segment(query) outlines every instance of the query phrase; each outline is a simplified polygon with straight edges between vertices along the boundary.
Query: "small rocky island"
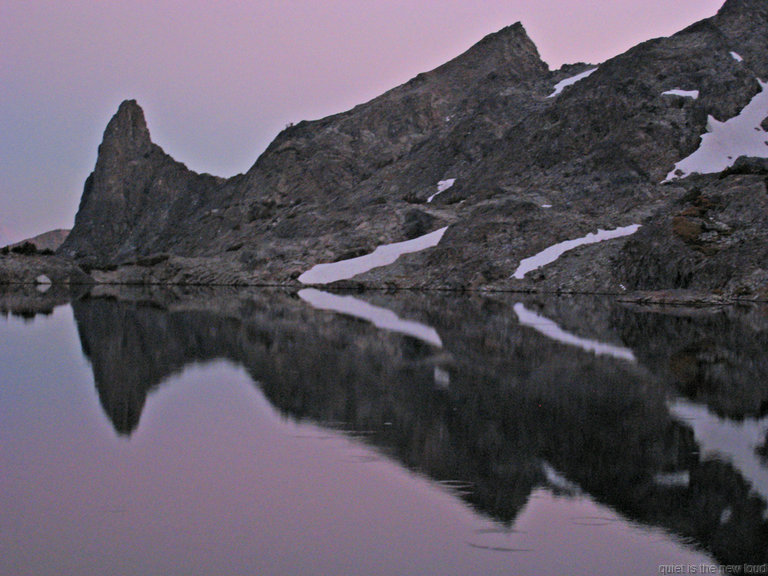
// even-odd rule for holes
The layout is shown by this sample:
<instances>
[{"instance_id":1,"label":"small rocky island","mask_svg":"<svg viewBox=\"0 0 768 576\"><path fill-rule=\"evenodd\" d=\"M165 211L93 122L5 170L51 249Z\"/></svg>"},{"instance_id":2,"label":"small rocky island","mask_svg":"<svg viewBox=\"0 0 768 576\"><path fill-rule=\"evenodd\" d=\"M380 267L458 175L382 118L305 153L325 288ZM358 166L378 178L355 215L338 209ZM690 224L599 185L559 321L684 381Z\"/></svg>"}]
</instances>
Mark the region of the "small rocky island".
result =
<instances>
[{"instance_id":1,"label":"small rocky island","mask_svg":"<svg viewBox=\"0 0 768 576\"><path fill-rule=\"evenodd\" d=\"M647 41L599 65L575 64L551 71L519 22L490 35L453 60L347 112L290 126L280 133L247 173L226 179L190 171L152 142L141 107L133 100L123 102L105 130L94 171L86 180L74 227L54 256L0 255L0 283L33 282L43 274L54 283L81 283L324 286L368 288L607 293L642 300L764 300L768 298L768 8L765 0L728 0L716 15L669 37Z\"/></svg>"}]
</instances>

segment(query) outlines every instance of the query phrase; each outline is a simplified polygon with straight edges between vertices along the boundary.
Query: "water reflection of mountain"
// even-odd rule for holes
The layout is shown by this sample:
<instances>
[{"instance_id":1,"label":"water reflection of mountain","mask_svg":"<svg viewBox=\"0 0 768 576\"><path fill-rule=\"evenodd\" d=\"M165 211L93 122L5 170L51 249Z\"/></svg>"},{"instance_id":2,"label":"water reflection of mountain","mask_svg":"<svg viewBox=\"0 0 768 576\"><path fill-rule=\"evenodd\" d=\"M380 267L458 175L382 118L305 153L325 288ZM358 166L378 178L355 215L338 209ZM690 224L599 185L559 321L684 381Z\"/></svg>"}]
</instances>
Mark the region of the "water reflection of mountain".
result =
<instances>
[{"instance_id":1,"label":"water reflection of mountain","mask_svg":"<svg viewBox=\"0 0 768 576\"><path fill-rule=\"evenodd\" d=\"M31 320L38 315L50 315L56 307L68 304L79 290L81 294L88 291L88 287L75 287L71 290L60 285L42 284L35 285L21 284L14 285L0 285L0 315L5 316L9 315L22 318L26 320Z\"/></svg>"},{"instance_id":2,"label":"water reflection of mountain","mask_svg":"<svg viewBox=\"0 0 768 576\"><path fill-rule=\"evenodd\" d=\"M768 306L747 308L728 307L714 310L703 309L682 311L671 310L640 313L619 309L615 320L625 341L640 352L642 361L666 381L673 382L679 392L689 398L708 405L719 415L737 420L768 414L768 357L764 354L768 347Z\"/></svg>"},{"instance_id":3,"label":"water reflection of mountain","mask_svg":"<svg viewBox=\"0 0 768 576\"><path fill-rule=\"evenodd\" d=\"M536 486L552 483L554 472L630 518L672 530L712 552L722 563L752 563L768 561L768 525L764 518L766 505L733 465L699 455L692 429L669 412L670 395L696 390L695 399L711 401L717 413L754 414L768 398L768 366L757 350L766 336L760 311L674 316L614 307L603 300L581 299L525 302L526 311L557 323L561 333L577 335L579 339L632 347L634 359L592 354L547 335L546 326L522 325L510 299L410 294L405 299L383 294L367 294L364 299L436 328L443 347L380 330L365 321L318 310L283 292L230 293L221 297L206 293L194 300L136 302L91 297L73 304L84 351L91 361L101 403L119 433L128 434L136 428L148 392L188 364L222 357L243 365L277 408L291 417L309 419L355 433L404 464L439 481L461 481L461 498L502 522L513 522ZM703 342L720 357L732 358L726 370L716 370L701 360L711 357L697 351L697 370L680 371L680 359L696 342Z\"/></svg>"}]
</instances>

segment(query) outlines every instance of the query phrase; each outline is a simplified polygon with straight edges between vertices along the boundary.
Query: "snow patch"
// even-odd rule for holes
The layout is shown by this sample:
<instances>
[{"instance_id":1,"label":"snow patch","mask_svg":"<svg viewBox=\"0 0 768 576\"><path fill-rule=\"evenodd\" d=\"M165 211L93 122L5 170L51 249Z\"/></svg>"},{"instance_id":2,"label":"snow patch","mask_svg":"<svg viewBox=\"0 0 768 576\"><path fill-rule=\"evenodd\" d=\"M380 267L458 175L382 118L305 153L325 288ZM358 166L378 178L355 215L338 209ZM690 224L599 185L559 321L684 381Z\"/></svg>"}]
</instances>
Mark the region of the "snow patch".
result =
<instances>
[{"instance_id":1,"label":"snow patch","mask_svg":"<svg viewBox=\"0 0 768 576\"><path fill-rule=\"evenodd\" d=\"M449 388L450 384L450 375L448 371L435 365L434 370L434 381L436 386L440 388L445 389Z\"/></svg>"},{"instance_id":2,"label":"snow patch","mask_svg":"<svg viewBox=\"0 0 768 576\"><path fill-rule=\"evenodd\" d=\"M717 173L733 165L738 157L745 156L768 158L768 133L762 128L761 124L768 114L768 83L758 80L761 90L742 110L738 115L725 122L721 122L709 115L707 127L708 132L702 135L700 146L694 153L677 163L674 168L667 176L664 183L677 178L683 178L693 173Z\"/></svg>"},{"instance_id":3,"label":"snow patch","mask_svg":"<svg viewBox=\"0 0 768 576\"><path fill-rule=\"evenodd\" d=\"M731 507L727 507L721 512L720 519L720 523L723 524L729 522L732 516L732 509Z\"/></svg>"},{"instance_id":4,"label":"snow patch","mask_svg":"<svg viewBox=\"0 0 768 576\"><path fill-rule=\"evenodd\" d=\"M578 82L586 78L596 71L599 68L595 67L595 68L588 70L574 76L565 79L559 82L554 86L554 91L546 98L552 98L558 96L565 88Z\"/></svg>"},{"instance_id":5,"label":"snow patch","mask_svg":"<svg viewBox=\"0 0 768 576\"><path fill-rule=\"evenodd\" d=\"M36 288L37 292L41 293L46 293L50 289L52 285L52 281L48 276L43 274L36 277L35 280Z\"/></svg>"},{"instance_id":6,"label":"snow patch","mask_svg":"<svg viewBox=\"0 0 768 576\"><path fill-rule=\"evenodd\" d=\"M406 241L379 246L370 254L350 259L332 263L318 264L298 277L299 282L306 284L325 284L341 280L346 280L375 268L391 264L404 254L418 252L437 245L447 229L445 227L428 234Z\"/></svg>"},{"instance_id":7,"label":"snow patch","mask_svg":"<svg viewBox=\"0 0 768 576\"><path fill-rule=\"evenodd\" d=\"M437 187L437 191L433 194L427 199L427 203L431 203L434 198L438 195L447 190L453 186L456 180L455 177L451 179L443 180L438 182Z\"/></svg>"},{"instance_id":8,"label":"snow patch","mask_svg":"<svg viewBox=\"0 0 768 576\"><path fill-rule=\"evenodd\" d=\"M562 475L547 462L543 462L542 466L544 474L548 483L553 487L569 493L576 494L581 493L581 488L576 484L570 481Z\"/></svg>"},{"instance_id":9,"label":"snow patch","mask_svg":"<svg viewBox=\"0 0 768 576\"><path fill-rule=\"evenodd\" d=\"M597 233L590 233L583 237L562 242L549 247L533 256L522 260L512 277L518 279L523 279L525 275L529 272L551 263L558 259L564 253L580 246L591 244L634 234L640 227L639 223L629 226L617 228L613 230L606 230L598 229Z\"/></svg>"},{"instance_id":10,"label":"snow patch","mask_svg":"<svg viewBox=\"0 0 768 576\"><path fill-rule=\"evenodd\" d=\"M532 328L551 339L561 343L577 347L597 355L607 355L621 360L636 361L634 354L630 349L580 337L565 331L553 321L547 318L527 309L522 303L516 303L513 309L516 314L521 325Z\"/></svg>"},{"instance_id":11,"label":"snow patch","mask_svg":"<svg viewBox=\"0 0 768 576\"><path fill-rule=\"evenodd\" d=\"M313 307L320 310L328 310L369 321L377 328L410 336L437 347L442 347L442 342L437 331L433 328L419 322L400 319L393 311L381 307L372 305L352 296L341 296L310 288L298 291L299 297Z\"/></svg>"},{"instance_id":12,"label":"snow patch","mask_svg":"<svg viewBox=\"0 0 768 576\"><path fill-rule=\"evenodd\" d=\"M732 58L738 62L742 62L743 60L743 58L737 53L733 51L731 51L730 54Z\"/></svg>"},{"instance_id":13,"label":"snow patch","mask_svg":"<svg viewBox=\"0 0 768 576\"><path fill-rule=\"evenodd\" d=\"M546 209L551 208L552 208L552 205L550 204L542 204L541 207Z\"/></svg>"},{"instance_id":14,"label":"snow patch","mask_svg":"<svg viewBox=\"0 0 768 576\"><path fill-rule=\"evenodd\" d=\"M686 471L667 473L659 473L654 476L654 481L657 485L669 487L677 486L684 487L688 487L690 484L690 472L686 470Z\"/></svg>"},{"instance_id":15,"label":"snow patch","mask_svg":"<svg viewBox=\"0 0 768 576\"><path fill-rule=\"evenodd\" d=\"M678 399L669 404L669 409L672 415L693 429L695 440L699 446L702 459L707 458L714 458L730 462L751 485L753 490L759 494L764 500L768 502L768 469L754 450L765 440L768 417L757 419L749 418L739 422L719 418L705 406L682 399Z\"/></svg>"},{"instance_id":16,"label":"snow patch","mask_svg":"<svg viewBox=\"0 0 768 576\"><path fill-rule=\"evenodd\" d=\"M674 89L663 92L662 95L670 95L683 97L687 97L691 98L695 100L699 98L699 90L691 90Z\"/></svg>"}]
</instances>

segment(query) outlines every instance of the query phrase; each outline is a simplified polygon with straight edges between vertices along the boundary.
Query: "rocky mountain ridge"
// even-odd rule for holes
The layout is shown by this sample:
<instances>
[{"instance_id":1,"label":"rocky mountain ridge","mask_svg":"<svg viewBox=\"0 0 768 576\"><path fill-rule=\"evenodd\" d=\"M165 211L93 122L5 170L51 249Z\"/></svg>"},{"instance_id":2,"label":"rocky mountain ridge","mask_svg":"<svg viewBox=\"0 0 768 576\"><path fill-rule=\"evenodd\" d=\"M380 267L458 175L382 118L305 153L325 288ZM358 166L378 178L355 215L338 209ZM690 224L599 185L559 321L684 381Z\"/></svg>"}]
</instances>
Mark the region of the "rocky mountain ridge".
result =
<instances>
[{"instance_id":1,"label":"rocky mountain ridge","mask_svg":"<svg viewBox=\"0 0 768 576\"><path fill-rule=\"evenodd\" d=\"M10 244L9 248L20 246L26 243L32 243L38 251L49 250L57 250L61 245L69 234L70 230L66 229L56 229L45 232L24 240Z\"/></svg>"},{"instance_id":2,"label":"rocky mountain ridge","mask_svg":"<svg viewBox=\"0 0 768 576\"><path fill-rule=\"evenodd\" d=\"M315 265L371 254L378 246L409 240L447 226L447 231L435 246L337 284L369 287L610 292L684 289L759 299L768 298L766 161L733 158L733 167L721 173L666 180L676 163L696 151L709 126L734 118L763 90L759 80L768 80L768 5L760 0L728 0L717 14L670 37L650 40L600 65L592 73L553 96L556 83L596 67L581 64L550 71L520 23L490 35L452 61L345 113L285 128L246 173L227 179L192 172L152 144L141 107L134 101L124 101L106 129L94 172L87 179L75 225L58 254L78 262L100 282L300 285L298 276ZM561 242L628 225L641 225L632 236L580 246L519 279L513 276L521 261Z\"/></svg>"}]
</instances>

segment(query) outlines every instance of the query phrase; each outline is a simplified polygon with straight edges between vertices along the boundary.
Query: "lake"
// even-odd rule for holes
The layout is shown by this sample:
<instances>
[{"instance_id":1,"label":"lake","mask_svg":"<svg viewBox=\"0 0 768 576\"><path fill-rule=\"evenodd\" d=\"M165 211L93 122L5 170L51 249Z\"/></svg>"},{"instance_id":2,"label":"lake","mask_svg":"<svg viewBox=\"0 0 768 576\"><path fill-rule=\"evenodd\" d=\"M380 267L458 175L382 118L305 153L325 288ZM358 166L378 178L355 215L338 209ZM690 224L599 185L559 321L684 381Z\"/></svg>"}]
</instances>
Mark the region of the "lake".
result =
<instances>
[{"instance_id":1,"label":"lake","mask_svg":"<svg viewBox=\"0 0 768 576\"><path fill-rule=\"evenodd\" d=\"M761 571L768 560L768 307L757 305L718 308L642 307L604 298L502 294L289 292L280 290L95 288L90 294L68 294L55 287L43 293L29 288L0 292L0 569L2 575L314 575L619 574L712 573L722 565Z\"/></svg>"}]
</instances>

